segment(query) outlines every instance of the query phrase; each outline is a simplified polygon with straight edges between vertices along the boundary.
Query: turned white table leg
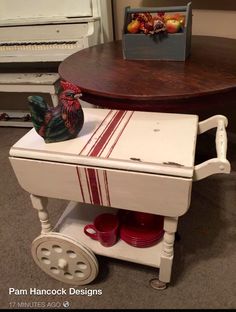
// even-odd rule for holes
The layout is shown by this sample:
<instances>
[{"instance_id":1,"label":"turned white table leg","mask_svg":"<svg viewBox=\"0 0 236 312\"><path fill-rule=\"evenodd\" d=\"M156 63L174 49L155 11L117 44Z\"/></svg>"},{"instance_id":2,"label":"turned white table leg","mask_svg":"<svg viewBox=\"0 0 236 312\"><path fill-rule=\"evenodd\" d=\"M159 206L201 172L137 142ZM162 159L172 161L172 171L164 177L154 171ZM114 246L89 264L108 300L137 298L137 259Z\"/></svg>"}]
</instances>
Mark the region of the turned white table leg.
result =
<instances>
[{"instance_id":1,"label":"turned white table leg","mask_svg":"<svg viewBox=\"0 0 236 312\"><path fill-rule=\"evenodd\" d=\"M174 251L175 233L177 229L178 218L169 217L165 217L164 222L164 228L165 232L164 236L163 247L161 255L159 278L160 280L167 283L170 282L172 265L174 255Z\"/></svg>"},{"instance_id":2,"label":"turned white table leg","mask_svg":"<svg viewBox=\"0 0 236 312\"><path fill-rule=\"evenodd\" d=\"M38 211L38 216L41 223L41 233L44 234L50 232L52 229L52 227L49 220L49 216L46 208L48 203L48 199L45 197L36 196L31 194L30 196L32 203L33 207Z\"/></svg>"},{"instance_id":3,"label":"turned white table leg","mask_svg":"<svg viewBox=\"0 0 236 312\"><path fill-rule=\"evenodd\" d=\"M156 289L165 289L166 287L166 283L170 282L172 266L174 254L175 233L177 229L178 218L170 217L165 217L164 220L164 231L165 231L163 239L163 246L161 254L160 266L159 273L159 278L157 279L152 279L150 282L151 286Z\"/></svg>"}]
</instances>

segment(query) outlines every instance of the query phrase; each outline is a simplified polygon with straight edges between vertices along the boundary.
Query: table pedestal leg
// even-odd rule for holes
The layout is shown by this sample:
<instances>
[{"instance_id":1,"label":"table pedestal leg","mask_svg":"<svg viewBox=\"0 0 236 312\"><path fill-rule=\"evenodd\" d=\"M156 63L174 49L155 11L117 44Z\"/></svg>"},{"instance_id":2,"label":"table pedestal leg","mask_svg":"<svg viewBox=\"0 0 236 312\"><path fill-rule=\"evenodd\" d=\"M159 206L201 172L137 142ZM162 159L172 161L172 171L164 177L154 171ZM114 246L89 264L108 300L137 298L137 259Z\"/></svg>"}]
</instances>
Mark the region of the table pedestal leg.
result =
<instances>
[{"instance_id":1,"label":"table pedestal leg","mask_svg":"<svg viewBox=\"0 0 236 312\"><path fill-rule=\"evenodd\" d=\"M163 240L163 247L161 255L160 267L159 272L159 278L157 279L151 279L150 284L153 288L158 289L164 289L166 288L166 284L170 282L172 266L174 254L174 249L175 233L177 229L178 218L170 217L165 217L164 220L164 230L165 232Z\"/></svg>"},{"instance_id":2,"label":"table pedestal leg","mask_svg":"<svg viewBox=\"0 0 236 312\"><path fill-rule=\"evenodd\" d=\"M47 207L48 199L45 197L38 196L31 194L30 196L32 203L33 207L38 211L38 216L41 223L41 234L44 234L50 232L52 229L52 227L50 223L49 218L48 212L46 208Z\"/></svg>"}]
</instances>

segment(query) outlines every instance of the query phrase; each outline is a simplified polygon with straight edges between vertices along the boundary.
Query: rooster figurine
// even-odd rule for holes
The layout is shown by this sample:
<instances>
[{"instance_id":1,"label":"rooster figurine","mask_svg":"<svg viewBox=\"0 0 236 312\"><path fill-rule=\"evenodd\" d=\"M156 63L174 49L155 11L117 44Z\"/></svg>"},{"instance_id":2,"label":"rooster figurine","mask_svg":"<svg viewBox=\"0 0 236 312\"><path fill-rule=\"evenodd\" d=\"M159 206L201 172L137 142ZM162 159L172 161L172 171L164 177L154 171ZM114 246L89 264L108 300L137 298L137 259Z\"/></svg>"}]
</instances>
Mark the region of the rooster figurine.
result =
<instances>
[{"instance_id":1,"label":"rooster figurine","mask_svg":"<svg viewBox=\"0 0 236 312\"><path fill-rule=\"evenodd\" d=\"M80 93L80 89L76 86L70 83L65 81L61 81L61 86L63 90L59 96L59 104L55 107L49 107L48 105L41 96L32 96L28 97L29 105L30 110L33 124L35 129L40 136L43 137L45 142L48 143L63 141L75 138L78 134L82 128L84 123L84 116L82 108L79 101L76 97Z\"/></svg>"}]
</instances>

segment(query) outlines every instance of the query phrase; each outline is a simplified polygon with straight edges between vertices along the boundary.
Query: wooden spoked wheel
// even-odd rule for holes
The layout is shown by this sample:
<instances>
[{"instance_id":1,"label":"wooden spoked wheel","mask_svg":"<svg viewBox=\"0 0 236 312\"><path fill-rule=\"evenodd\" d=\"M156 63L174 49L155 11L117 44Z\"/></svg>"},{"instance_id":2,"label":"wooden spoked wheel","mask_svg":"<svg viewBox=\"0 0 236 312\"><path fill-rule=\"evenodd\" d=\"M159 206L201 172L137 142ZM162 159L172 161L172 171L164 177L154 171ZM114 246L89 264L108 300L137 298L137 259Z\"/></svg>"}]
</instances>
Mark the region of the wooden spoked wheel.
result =
<instances>
[{"instance_id":1,"label":"wooden spoked wheel","mask_svg":"<svg viewBox=\"0 0 236 312\"><path fill-rule=\"evenodd\" d=\"M32 243L32 248L31 250L33 258L36 263L45 273L58 280L73 285L86 285L93 281L96 277L99 271L97 259L92 251L87 247L67 236L54 232L56 233L50 233L37 237Z\"/></svg>"}]
</instances>

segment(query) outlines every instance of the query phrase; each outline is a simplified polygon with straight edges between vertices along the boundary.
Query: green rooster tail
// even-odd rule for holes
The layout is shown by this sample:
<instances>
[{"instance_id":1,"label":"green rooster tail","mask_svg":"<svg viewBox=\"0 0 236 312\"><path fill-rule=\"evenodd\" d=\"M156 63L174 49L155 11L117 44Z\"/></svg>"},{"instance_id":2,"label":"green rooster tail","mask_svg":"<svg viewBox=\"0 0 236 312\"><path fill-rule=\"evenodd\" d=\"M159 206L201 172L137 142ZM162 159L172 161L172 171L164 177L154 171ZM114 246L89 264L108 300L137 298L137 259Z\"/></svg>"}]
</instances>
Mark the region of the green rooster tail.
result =
<instances>
[{"instance_id":1,"label":"green rooster tail","mask_svg":"<svg viewBox=\"0 0 236 312\"><path fill-rule=\"evenodd\" d=\"M44 101L43 97L39 96L29 96L28 99L28 103L32 119L32 122L34 126L36 131L38 132L38 131L43 124L44 122L44 117L46 113L49 108L47 103Z\"/></svg>"}]
</instances>

